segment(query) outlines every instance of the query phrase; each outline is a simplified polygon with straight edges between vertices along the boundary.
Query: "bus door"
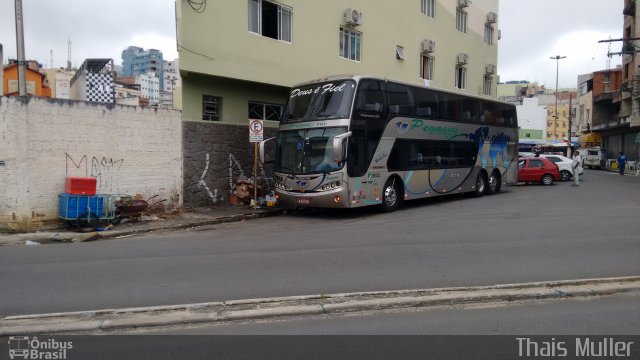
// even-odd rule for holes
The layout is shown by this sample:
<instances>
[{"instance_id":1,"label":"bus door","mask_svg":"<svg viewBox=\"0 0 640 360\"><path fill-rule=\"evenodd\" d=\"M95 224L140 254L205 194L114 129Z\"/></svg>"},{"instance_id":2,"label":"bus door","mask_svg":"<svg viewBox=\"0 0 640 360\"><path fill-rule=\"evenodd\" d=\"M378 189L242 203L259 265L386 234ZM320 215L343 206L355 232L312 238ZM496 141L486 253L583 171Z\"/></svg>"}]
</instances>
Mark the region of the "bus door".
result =
<instances>
[{"instance_id":1,"label":"bus door","mask_svg":"<svg viewBox=\"0 0 640 360\"><path fill-rule=\"evenodd\" d=\"M383 132L388 119L387 111L388 105L385 82L380 80L366 79L360 82L358 88L350 126L351 136L348 141L347 154L347 174L353 179L350 194L352 204L367 204L379 202L382 187L385 180L381 178L381 173L386 171L386 159L374 159Z\"/></svg>"}]
</instances>

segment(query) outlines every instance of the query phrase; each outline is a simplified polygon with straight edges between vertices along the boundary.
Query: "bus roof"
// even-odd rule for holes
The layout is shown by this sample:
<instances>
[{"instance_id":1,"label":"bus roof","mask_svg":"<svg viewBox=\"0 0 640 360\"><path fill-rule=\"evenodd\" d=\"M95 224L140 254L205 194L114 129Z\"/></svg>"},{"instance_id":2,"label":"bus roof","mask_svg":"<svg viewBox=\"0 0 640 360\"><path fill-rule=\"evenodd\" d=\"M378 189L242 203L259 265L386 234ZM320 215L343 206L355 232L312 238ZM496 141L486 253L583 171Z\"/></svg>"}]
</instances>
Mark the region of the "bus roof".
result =
<instances>
[{"instance_id":1,"label":"bus roof","mask_svg":"<svg viewBox=\"0 0 640 360\"><path fill-rule=\"evenodd\" d=\"M515 104L491 98L479 96L480 95L467 94L450 90L438 88L431 86L426 86L379 76L356 74L344 74L342 75L333 75L315 79L305 82L293 85L292 87L298 87L306 85L324 82L340 80L354 80L358 82L363 79L369 79L378 80L402 84L410 86L428 89L450 94L463 96L471 98L514 106Z\"/></svg>"}]
</instances>

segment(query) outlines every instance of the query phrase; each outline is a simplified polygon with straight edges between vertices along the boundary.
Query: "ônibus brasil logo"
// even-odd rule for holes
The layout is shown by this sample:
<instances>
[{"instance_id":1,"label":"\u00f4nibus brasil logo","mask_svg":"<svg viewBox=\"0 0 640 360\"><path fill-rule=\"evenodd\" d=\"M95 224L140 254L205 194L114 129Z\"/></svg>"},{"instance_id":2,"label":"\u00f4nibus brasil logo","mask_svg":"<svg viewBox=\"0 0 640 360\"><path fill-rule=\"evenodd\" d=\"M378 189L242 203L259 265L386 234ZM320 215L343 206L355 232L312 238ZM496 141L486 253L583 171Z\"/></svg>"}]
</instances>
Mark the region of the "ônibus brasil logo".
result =
<instances>
[{"instance_id":1,"label":"\u00f4nibus brasil logo","mask_svg":"<svg viewBox=\"0 0 640 360\"><path fill-rule=\"evenodd\" d=\"M51 359L62 360L67 359L67 351L73 348L73 345L71 341L59 341L52 339L40 340L36 337L31 338L27 336L11 336L8 341L9 347L9 355L10 359Z\"/></svg>"}]
</instances>

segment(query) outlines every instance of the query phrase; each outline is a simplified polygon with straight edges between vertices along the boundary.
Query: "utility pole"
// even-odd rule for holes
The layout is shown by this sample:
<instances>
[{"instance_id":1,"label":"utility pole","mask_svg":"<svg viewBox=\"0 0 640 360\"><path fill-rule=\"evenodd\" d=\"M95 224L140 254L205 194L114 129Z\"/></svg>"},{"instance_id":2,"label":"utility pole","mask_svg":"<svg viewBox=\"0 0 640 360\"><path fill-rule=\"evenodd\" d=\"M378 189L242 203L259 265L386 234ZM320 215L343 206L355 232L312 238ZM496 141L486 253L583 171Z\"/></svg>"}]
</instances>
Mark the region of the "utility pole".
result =
<instances>
[{"instance_id":1,"label":"utility pole","mask_svg":"<svg viewBox=\"0 0 640 360\"><path fill-rule=\"evenodd\" d=\"M557 67L556 74L556 78L555 99L555 112L554 131L554 140L557 140L557 125L559 120L558 113L558 84L559 64L559 60L562 59L566 58L566 56L562 56L558 55L554 57L550 57L550 59L555 60L557 64L556 69Z\"/></svg>"},{"instance_id":2,"label":"utility pole","mask_svg":"<svg viewBox=\"0 0 640 360\"><path fill-rule=\"evenodd\" d=\"M19 96L26 96L26 67L24 45L23 19L22 4L22 0L15 0L15 12L16 34L18 70L18 74Z\"/></svg>"},{"instance_id":3,"label":"utility pole","mask_svg":"<svg viewBox=\"0 0 640 360\"><path fill-rule=\"evenodd\" d=\"M568 127L569 127L568 134L569 132L568 138L569 142L568 143L567 153L567 157L572 158L571 154L572 152L571 148L572 142L571 140L572 136L572 94L573 93L569 92L569 106Z\"/></svg>"},{"instance_id":4,"label":"utility pole","mask_svg":"<svg viewBox=\"0 0 640 360\"><path fill-rule=\"evenodd\" d=\"M4 80L3 76L4 70L3 49L2 45L0 42L0 97L4 96Z\"/></svg>"}]
</instances>

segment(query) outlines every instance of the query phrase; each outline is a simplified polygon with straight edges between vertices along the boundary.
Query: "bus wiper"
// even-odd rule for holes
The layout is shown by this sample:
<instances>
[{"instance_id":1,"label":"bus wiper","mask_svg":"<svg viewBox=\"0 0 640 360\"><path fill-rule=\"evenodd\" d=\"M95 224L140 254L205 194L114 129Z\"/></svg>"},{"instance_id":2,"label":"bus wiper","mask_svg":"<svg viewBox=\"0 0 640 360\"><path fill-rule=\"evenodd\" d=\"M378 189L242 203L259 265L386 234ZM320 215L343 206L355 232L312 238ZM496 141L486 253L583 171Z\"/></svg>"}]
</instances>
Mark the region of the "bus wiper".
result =
<instances>
[{"instance_id":1,"label":"bus wiper","mask_svg":"<svg viewBox=\"0 0 640 360\"><path fill-rule=\"evenodd\" d=\"M291 172L288 174L287 174L289 178L293 179L294 177L295 179L295 170L292 169L287 167L280 166L280 169L287 171L287 170Z\"/></svg>"}]
</instances>

